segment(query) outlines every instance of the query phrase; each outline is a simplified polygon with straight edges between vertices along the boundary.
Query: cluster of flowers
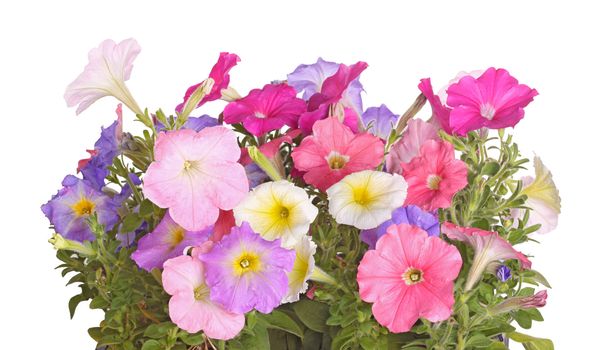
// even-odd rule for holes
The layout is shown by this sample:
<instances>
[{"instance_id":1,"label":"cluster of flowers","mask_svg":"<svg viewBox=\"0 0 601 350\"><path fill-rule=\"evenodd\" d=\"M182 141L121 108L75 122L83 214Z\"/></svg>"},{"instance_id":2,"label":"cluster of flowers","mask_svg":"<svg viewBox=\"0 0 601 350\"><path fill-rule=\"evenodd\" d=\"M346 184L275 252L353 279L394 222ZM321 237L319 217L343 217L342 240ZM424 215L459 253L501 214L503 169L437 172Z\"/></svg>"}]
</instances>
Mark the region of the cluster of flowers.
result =
<instances>
[{"instance_id":1,"label":"cluster of flowers","mask_svg":"<svg viewBox=\"0 0 601 350\"><path fill-rule=\"evenodd\" d=\"M463 242L474 250L464 291L474 288L486 272L496 273L501 281L512 275L505 262L516 259L523 269L530 269L531 261L496 232L444 222L439 213L452 205L454 196L468 185L468 165L455 155L455 147L441 135L466 136L469 132L514 127L524 116L524 110L538 92L520 83L505 70L494 68L460 75L436 95L428 78L422 80L418 87L432 107L432 118L428 121L393 114L385 105L363 109L359 76L368 66L362 61L348 66L319 59L316 63L298 66L285 80L269 83L241 97L230 85L230 70L240 61L236 54L222 52L206 80L190 87L172 117L142 111L125 84L140 48L133 38L117 43L107 39L89 53L89 64L67 89L64 99L80 113L103 96L113 96L130 109L148 129L151 141L148 165L135 156L140 148L135 138L122 130L122 104L117 107L118 120L103 130L88 159L78 162L79 177L67 175L62 188L42 209L56 232L53 241L58 248L70 247L97 239L88 222L92 216L107 230L117 230L122 247L134 247L131 259L144 271L162 270L162 287L171 297L168 307L171 322L191 333L202 331L209 338L228 340L238 335L245 326L245 314L253 310L268 314L283 303L297 302L303 293L313 294L308 282L336 283L329 274L315 265L315 254L320 248L313 239L317 217L330 216L337 224L354 227L365 246L356 277L360 299L372 304L372 314L379 324L396 333L409 331L420 318L436 323L450 318L455 303L454 283L464 263L455 242ZM529 224L542 224L540 232L548 232L556 226L560 198L548 170L535 158L536 177L524 179L524 193L528 194ZM124 231L123 202L133 199L138 206L149 200L155 208L156 223L143 221L130 232ZM189 114L214 99L228 101L219 117L193 117ZM123 181L114 181L114 159L130 158L138 170L121 173ZM519 303L533 307L544 306L546 291ZM515 209L511 214L517 221L527 209Z\"/></svg>"}]
</instances>

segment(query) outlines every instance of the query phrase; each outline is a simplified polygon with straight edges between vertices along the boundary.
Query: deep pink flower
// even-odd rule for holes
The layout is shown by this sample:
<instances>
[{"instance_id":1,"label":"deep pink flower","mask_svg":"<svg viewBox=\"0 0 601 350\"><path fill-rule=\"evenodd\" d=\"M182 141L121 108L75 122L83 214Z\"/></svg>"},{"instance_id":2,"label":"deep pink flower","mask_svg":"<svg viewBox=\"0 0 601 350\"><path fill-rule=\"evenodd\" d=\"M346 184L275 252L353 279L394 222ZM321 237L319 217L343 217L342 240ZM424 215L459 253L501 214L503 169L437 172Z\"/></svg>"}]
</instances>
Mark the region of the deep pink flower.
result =
<instances>
[{"instance_id":1,"label":"deep pink flower","mask_svg":"<svg viewBox=\"0 0 601 350\"><path fill-rule=\"evenodd\" d=\"M332 185L336 183L349 174L364 170L373 169L381 163L384 153L384 144L379 138L368 133L354 134L350 129L335 118L331 117L318 121L313 125L313 135L306 137L292 153L295 168L300 171L306 172L303 177L305 181L322 191L326 190Z\"/></svg>"},{"instance_id":2,"label":"deep pink flower","mask_svg":"<svg viewBox=\"0 0 601 350\"><path fill-rule=\"evenodd\" d=\"M451 127L457 134L464 135L470 131L485 127L493 129L497 129L515 126L524 116L524 109L539 92L525 85L521 84L504 69L497 69L490 67L477 79L470 75L463 76L457 83L450 85L447 91L447 105L452 108L449 121Z\"/></svg>"},{"instance_id":3,"label":"deep pink flower","mask_svg":"<svg viewBox=\"0 0 601 350\"><path fill-rule=\"evenodd\" d=\"M433 121L448 134L452 134L453 132L449 124L450 112L452 110L442 103L440 97L434 94L430 79L431 78L426 79L421 79L420 84L417 85L419 89L429 102L432 109L432 113Z\"/></svg>"},{"instance_id":4,"label":"deep pink flower","mask_svg":"<svg viewBox=\"0 0 601 350\"><path fill-rule=\"evenodd\" d=\"M386 170L391 173L402 174L402 170L401 163L408 163L415 157L419 155L421 147L426 141L439 139L438 134L438 128L432 124L419 119L413 119L408 122L408 126L401 139L392 146L386 158Z\"/></svg>"},{"instance_id":5,"label":"deep pink flower","mask_svg":"<svg viewBox=\"0 0 601 350\"><path fill-rule=\"evenodd\" d=\"M495 232L482 230L475 228L464 228L448 222L442 225L442 232L447 235L450 239L461 241L471 246L474 251L474 256L473 263L468 274L465 289L470 290L478 281L485 270L489 270L493 274L502 261L510 259L518 259L523 267L529 269L531 268L531 263L525 255L514 249L510 243L501 237Z\"/></svg>"},{"instance_id":6,"label":"deep pink flower","mask_svg":"<svg viewBox=\"0 0 601 350\"><path fill-rule=\"evenodd\" d=\"M208 338L227 340L235 337L244 327L245 319L244 314L230 312L211 300L209 287L205 283L205 267L198 257L211 249L211 242L207 242L200 247L193 250L192 256L185 255L173 258L165 262L162 277L163 286L166 292L172 296L169 302L169 315L171 320L180 328L190 333L196 333L202 330Z\"/></svg>"},{"instance_id":7,"label":"deep pink flower","mask_svg":"<svg viewBox=\"0 0 601 350\"><path fill-rule=\"evenodd\" d=\"M261 89L257 89L251 90L247 96L235 101L229 103L223 111L224 121L230 124L238 123L242 123L245 128L253 134L257 136L261 136L270 131L279 129L285 125L296 128L299 116L306 111L306 104L303 100L296 97L296 92L294 88L285 84L267 84Z\"/></svg>"},{"instance_id":8,"label":"deep pink flower","mask_svg":"<svg viewBox=\"0 0 601 350\"><path fill-rule=\"evenodd\" d=\"M415 226L404 224L390 226L385 234L377 241L375 250L368 250L359 264L357 278L361 300L373 303L372 312L377 321L393 333L408 332L420 317L433 322L442 321L450 317L455 300L453 295L454 281L460 271L462 263L461 256L457 248L436 237L429 237L425 231Z\"/></svg>"},{"instance_id":9,"label":"deep pink flower","mask_svg":"<svg viewBox=\"0 0 601 350\"><path fill-rule=\"evenodd\" d=\"M230 210L242 200L248 191L249 185L243 166L237 163L240 156L240 150L234 132L222 126L207 127L199 132L187 129L159 133L154 150L155 160L149 167L145 176L143 189L145 196L158 206L169 209L170 216L181 226L190 231L197 231L215 223L219 215L219 209Z\"/></svg>"},{"instance_id":10,"label":"deep pink flower","mask_svg":"<svg viewBox=\"0 0 601 350\"><path fill-rule=\"evenodd\" d=\"M221 90L227 89L230 81L229 71L240 61L240 57L233 53L221 52L217 62L213 67L209 75L209 78L213 79L214 83L210 93L203 97L203 98L199 103L197 107L201 106L207 102L216 100L221 98ZM181 113L182 110L186 102L194 92L204 81L189 87L186 91L183 102L176 107L176 111Z\"/></svg>"},{"instance_id":11,"label":"deep pink flower","mask_svg":"<svg viewBox=\"0 0 601 350\"><path fill-rule=\"evenodd\" d=\"M450 206L453 197L456 193L467 185L467 166L463 161L455 159L453 146L449 143L445 141L428 140L421 147L419 156L414 157L409 163L401 163L403 174L409 186L408 190L408 194L405 205L416 205L427 211L431 211L440 208L446 208Z\"/></svg>"}]
</instances>

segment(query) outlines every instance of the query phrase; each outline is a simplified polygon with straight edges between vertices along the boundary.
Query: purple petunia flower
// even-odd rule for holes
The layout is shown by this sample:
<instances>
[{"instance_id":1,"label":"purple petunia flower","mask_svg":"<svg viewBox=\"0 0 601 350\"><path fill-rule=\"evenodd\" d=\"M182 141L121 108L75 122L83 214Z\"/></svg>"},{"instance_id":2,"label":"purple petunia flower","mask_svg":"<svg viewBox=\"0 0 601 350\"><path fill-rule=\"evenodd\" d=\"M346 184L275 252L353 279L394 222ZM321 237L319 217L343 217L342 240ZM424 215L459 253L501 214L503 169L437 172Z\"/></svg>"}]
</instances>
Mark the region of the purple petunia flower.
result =
<instances>
[{"instance_id":1,"label":"purple petunia flower","mask_svg":"<svg viewBox=\"0 0 601 350\"><path fill-rule=\"evenodd\" d=\"M370 249L374 249L378 239L385 234L388 227L394 224L408 224L416 226L427 232L429 236L439 236L440 232L440 226L438 218L429 212L423 210L416 206L411 205L401 207L393 211L391 220L386 221L374 229L362 230L360 236L362 241L368 244Z\"/></svg>"},{"instance_id":2,"label":"purple petunia flower","mask_svg":"<svg viewBox=\"0 0 601 350\"><path fill-rule=\"evenodd\" d=\"M496 271L496 275L500 282L505 282L511 278L512 277L511 270L510 268L505 265L500 265L497 269Z\"/></svg>"},{"instance_id":3,"label":"purple petunia flower","mask_svg":"<svg viewBox=\"0 0 601 350\"><path fill-rule=\"evenodd\" d=\"M120 204L112 198L98 190L89 183L69 174L62 182L63 188L47 203L42 205L41 209L54 227L56 231L66 238L82 242L85 240L93 241L95 238L88 225L87 220L92 214L96 213L98 217L98 222L110 231L118 221L118 214L117 210Z\"/></svg>"},{"instance_id":4,"label":"purple petunia flower","mask_svg":"<svg viewBox=\"0 0 601 350\"><path fill-rule=\"evenodd\" d=\"M392 129L396 124L399 117L399 115L395 114L391 111L388 108L384 103L379 107L368 107L361 117L364 126L367 127L371 123L371 127L369 130L370 133L384 140L388 140L388 138Z\"/></svg>"},{"instance_id":5,"label":"purple petunia flower","mask_svg":"<svg viewBox=\"0 0 601 350\"><path fill-rule=\"evenodd\" d=\"M244 222L240 227L233 227L231 233L215 244L210 252L200 255L200 260L206 265L206 282L210 289L210 298L228 310L235 313L245 313L255 309L263 313L269 313L280 304L288 289L288 279L287 274L292 270L296 255L295 251L282 248L279 239L269 242L253 231L248 223Z\"/></svg>"},{"instance_id":6,"label":"purple petunia flower","mask_svg":"<svg viewBox=\"0 0 601 350\"><path fill-rule=\"evenodd\" d=\"M144 236L139 240L137 250L130 256L140 268L150 271L154 268L161 268L166 260L182 255L185 248L191 246L197 246L207 241L212 232L212 226L200 231L187 231L176 223L167 212L157 227L150 233Z\"/></svg>"}]
</instances>

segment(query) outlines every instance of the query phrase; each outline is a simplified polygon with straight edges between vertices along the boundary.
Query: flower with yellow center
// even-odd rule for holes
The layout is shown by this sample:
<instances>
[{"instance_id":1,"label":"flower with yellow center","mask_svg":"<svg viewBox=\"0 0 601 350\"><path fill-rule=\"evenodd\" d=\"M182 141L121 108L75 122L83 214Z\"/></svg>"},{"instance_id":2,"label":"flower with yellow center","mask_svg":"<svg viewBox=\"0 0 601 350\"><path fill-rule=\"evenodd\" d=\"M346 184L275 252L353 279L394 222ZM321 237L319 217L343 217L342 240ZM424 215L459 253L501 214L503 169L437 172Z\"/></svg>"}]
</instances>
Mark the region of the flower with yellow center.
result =
<instances>
[{"instance_id":1,"label":"flower with yellow center","mask_svg":"<svg viewBox=\"0 0 601 350\"><path fill-rule=\"evenodd\" d=\"M319 210L312 204L307 194L304 190L285 180L263 183L252 190L247 196L234 210L234 214L237 224L247 221L254 231L258 232L263 238L270 240L281 239L283 248L291 248L298 244L309 229L310 224L315 220Z\"/></svg>"},{"instance_id":2,"label":"flower with yellow center","mask_svg":"<svg viewBox=\"0 0 601 350\"><path fill-rule=\"evenodd\" d=\"M339 182L330 187L327 191L329 202L329 211L338 223L355 226L360 229L373 229L387 220L391 219L392 211L403 205L407 194L407 184L403 176L376 171L366 170L348 175Z\"/></svg>"},{"instance_id":3,"label":"flower with yellow center","mask_svg":"<svg viewBox=\"0 0 601 350\"><path fill-rule=\"evenodd\" d=\"M308 286L307 282L315 268L315 262L314 255L316 252L316 245L309 236L305 235L294 248L296 255L295 261L292 270L288 274L288 292L281 302L288 303L298 301L300 297L300 294L306 292Z\"/></svg>"},{"instance_id":4,"label":"flower with yellow center","mask_svg":"<svg viewBox=\"0 0 601 350\"><path fill-rule=\"evenodd\" d=\"M72 209L74 214L78 217L87 216L91 215L94 211L95 207L95 203L86 197L82 197L81 199L71 206Z\"/></svg>"}]
</instances>

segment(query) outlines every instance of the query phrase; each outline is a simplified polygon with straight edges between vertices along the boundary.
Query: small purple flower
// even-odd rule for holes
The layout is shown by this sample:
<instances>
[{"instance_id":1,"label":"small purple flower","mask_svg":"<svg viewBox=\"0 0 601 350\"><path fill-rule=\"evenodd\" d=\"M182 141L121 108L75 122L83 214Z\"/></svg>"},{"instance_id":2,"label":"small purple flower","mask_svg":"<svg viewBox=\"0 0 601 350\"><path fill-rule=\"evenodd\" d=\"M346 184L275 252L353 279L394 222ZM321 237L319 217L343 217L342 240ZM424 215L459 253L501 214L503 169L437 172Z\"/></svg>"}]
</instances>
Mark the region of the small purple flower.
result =
<instances>
[{"instance_id":1,"label":"small purple flower","mask_svg":"<svg viewBox=\"0 0 601 350\"><path fill-rule=\"evenodd\" d=\"M496 273L496 275L498 279L502 282L506 282L508 280L512 277L511 270L510 268L505 265L501 265L497 268Z\"/></svg>"},{"instance_id":2,"label":"small purple flower","mask_svg":"<svg viewBox=\"0 0 601 350\"><path fill-rule=\"evenodd\" d=\"M140 268L150 271L154 268L162 268L164 262L169 259L182 255L185 248L189 246L197 246L207 241L212 232L212 226L200 231L187 231L176 223L167 212L157 227L150 233L144 236L139 240L137 250L130 256Z\"/></svg>"},{"instance_id":3,"label":"small purple flower","mask_svg":"<svg viewBox=\"0 0 601 350\"><path fill-rule=\"evenodd\" d=\"M287 274L292 270L296 255L295 251L282 248L279 239L269 242L253 231L248 223L244 222L240 227L233 227L231 233L215 244L210 252L200 255L200 260L206 265L206 282L210 289L210 298L231 312L238 313L245 313L255 309L263 313L270 313L275 307L279 306L288 289L288 279Z\"/></svg>"},{"instance_id":4,"label":"small purple flower","mask_svg":"<svg viewBox=\"0 0 601 350\"><path fill-rule=\"evenodd\" d=\"M427 232L429 236L439 236L440 232L440 226L438 218L434 215L416 206L410 205L401 207L393 211L391 220L386 221L374 229L362 230L360 236L362 241L368 244L370 249L374 249L378 239L385 234L388 227L394 224L408 224L416 226Z\"/></svg>"},{"instance_id":5,"label":"small purple flower","mask_svg":"<svg viewBox=\"0 0 601 350\"><path fill-rule=\"evenodd\" d=\"M88 183L72 175L68 175L62 182L63 188L46 203L40 208L54 227L55 231L59 233L66 238L81 242L85 240L91 241L96 239L90 229L87 220L92 214L96 213L100 224L105 226L106 230L111 230L118 221L118 209L121 204L102 192L101 192Z\"/></svg>"},{"instance_id":6,"label":"small purple flower","mask_svg":"<svg viewBox=\"0 0 601 350\"><path fill-rule=\"evenodd\" d=\"M395 114L391 111L388 108L384 103L379 107L370 107L366 109L361 118L364 126L367 127L370 123L372 124L369 132L378 137L384 140L388 140L388 138L392 129L396 124L399 117L399 115Z\"/></svg>"}]
</instances>

